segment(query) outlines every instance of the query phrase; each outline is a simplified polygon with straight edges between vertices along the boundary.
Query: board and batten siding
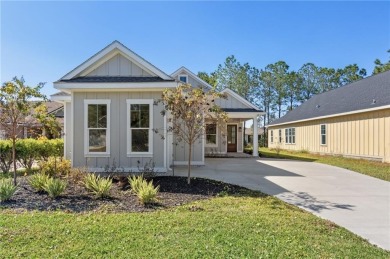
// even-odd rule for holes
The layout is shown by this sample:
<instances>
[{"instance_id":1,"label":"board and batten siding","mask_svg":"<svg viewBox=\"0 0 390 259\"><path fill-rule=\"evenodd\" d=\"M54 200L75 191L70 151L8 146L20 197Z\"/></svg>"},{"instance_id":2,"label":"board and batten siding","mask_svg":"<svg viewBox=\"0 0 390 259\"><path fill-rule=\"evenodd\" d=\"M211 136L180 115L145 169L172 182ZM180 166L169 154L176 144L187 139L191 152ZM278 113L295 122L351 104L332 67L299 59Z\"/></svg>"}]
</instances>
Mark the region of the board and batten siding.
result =
<instances>
[{"instance_id":1,"label":"board and batten siding","mask_svg":"<svg viewBox=\"0 0 390 259\"><path fill-rule=\"evenodd\" d=\"M249 107L239 101L234 97L228 94L227 99L219 99L215 100L215 103L222 108L242 108L244 109Z\"/></svg>"},{"instance_id":2,"label":"board and batten siding","mask_svg":"<svg viewBox=\"0 0 390 259\"><path fill-rule=\"evenodd\" d=\"M137 65L130 61L130 60L119 54L118 54L113 57L99 66L87 75L87 77L98 76L133 76L137 77L148 76L153 76L146 71L142 69Z\"/></svg>"},{"instance_id":3,"label":"board and batten siding","mask_svg":"<svg viewBox=\"0 0 390 259\"><path fill-rule=\"evenodd\" d=\"M153 129L159 129L159 133L153 133L153 155L145 156L133 155L128 158L127 151L127 99L151 99L158 100L161 96L162 92L77 92L73 94L74 116L73 120L74 124L73 140L73 167L103 168L114 164L118 167L135 169L139 166L142 167L152 159L155 164L155 168L165 168L164 161L164 141L160 134L162 134L164 127L164 123L165 117L160 114L163 108L161 104L157 105L152 105L153 113ZM90 99L107 99L111 100L110 109L110 153L109 157L86 157L84 154L84 101Z\"/></svg>"},{"instance_id":4,"label":"board and batten siding","mask_svg":"<svg viewBox=\"0 0 390 259\"><path fill-rule=\"evenodd\" d=\"M306 150L314 153L339 155L379 160L385 162L390 162L390 109L381 110L327 118L323 119L268 127L270 137L273 129L274 142L269 138L268 142L270 148L274 148L279 146L283 149L296 150ZM295 128L295 144L285 144L285 128ZM326 124L326 137L327 141L326 145L321 145L321 140L320 125ZM279 129L282 129L282 143L279 143Z\"/></svg>"},{"instance_id":5,"label":"board and batten siding","mask_svg":"<svg viewBox=\"0 0 390 259\"><path fill-rule=\"evenodd\" d=\"M65 155L64 153L65 158L71 160L72 158L72 143L73 139L72 128L72 103L70 102L66 102L64 106L64 120L65 118L64 125L64 146L65 144L64 151Z\"/></svg>"}]
</instances>

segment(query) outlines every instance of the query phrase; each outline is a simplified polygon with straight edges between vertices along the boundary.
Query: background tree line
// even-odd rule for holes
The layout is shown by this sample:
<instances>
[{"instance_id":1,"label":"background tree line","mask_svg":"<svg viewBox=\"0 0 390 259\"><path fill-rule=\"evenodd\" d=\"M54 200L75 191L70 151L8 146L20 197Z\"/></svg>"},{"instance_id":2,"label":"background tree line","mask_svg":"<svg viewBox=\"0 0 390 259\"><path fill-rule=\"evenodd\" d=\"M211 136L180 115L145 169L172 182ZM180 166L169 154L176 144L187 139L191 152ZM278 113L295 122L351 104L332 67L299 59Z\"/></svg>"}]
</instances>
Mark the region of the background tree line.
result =
<instances>
[{"instance_id":1,"label":"background tree line","mask_svg":"<svg viewBox=\"0 0 390 259\"><path fill-rule=\"evenodd\" d=\"M199 72L198 76L211 85L217 90L221 90L225 88L231 89L242 96L247 100L255 104L266 113L261 120L261 125L264 126L298 106L305 101L309 99L314 95L338 88L367 76L367 71L356 64L347 65L343 68L335 68L321 67L311 63L303 64L301 68L296 71L290 69L289 65L284 61L280 61L268 65L264 68L260 69L252 66L248 63L241 64L233 55L227 57L224 63L219 65L215 71L210 73L204 72ZM376 58L374 69L372 75L390 70L390 60L384 63Z\"/></svg>"}]
</instances>

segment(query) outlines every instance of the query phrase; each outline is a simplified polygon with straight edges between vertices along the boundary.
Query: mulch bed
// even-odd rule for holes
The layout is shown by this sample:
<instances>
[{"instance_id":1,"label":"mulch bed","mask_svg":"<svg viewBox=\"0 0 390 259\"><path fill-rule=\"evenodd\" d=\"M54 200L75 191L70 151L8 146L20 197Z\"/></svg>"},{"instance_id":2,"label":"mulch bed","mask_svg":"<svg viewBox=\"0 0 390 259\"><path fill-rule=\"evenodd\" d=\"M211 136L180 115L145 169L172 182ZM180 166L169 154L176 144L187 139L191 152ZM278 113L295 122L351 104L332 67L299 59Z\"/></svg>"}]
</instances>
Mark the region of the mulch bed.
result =
<instances>
[{"instance_id":1,"label":"mulch bed","mask_svg":"<svg viewBox=\"0 0 390 259\"><path fill-rule=\"evenodd\" d=\"M69 183L64 193L59 197L55 199L50 198L46 193L39 193L33 190L28 183L28 176L18 178L18 190L11 200L0 203L0 209L10 209L14 211L27 211L31 210L48 211L53 211L58 210L68 212L85 212L96 211L119 212L145 212L182 205L193 201L211 198L219 194L236 194L249 191L242 187L202 178L191 178L191 185L187 185L187 177L160 176L152 178L154 185L160 185L160 191L158 195L158 202L152 205L145 206L141 204L136 196L132 193L125 177L113 177L113 182L110 198L98 199L91 194L80 184Z\"/></svg>"}]
</instances>

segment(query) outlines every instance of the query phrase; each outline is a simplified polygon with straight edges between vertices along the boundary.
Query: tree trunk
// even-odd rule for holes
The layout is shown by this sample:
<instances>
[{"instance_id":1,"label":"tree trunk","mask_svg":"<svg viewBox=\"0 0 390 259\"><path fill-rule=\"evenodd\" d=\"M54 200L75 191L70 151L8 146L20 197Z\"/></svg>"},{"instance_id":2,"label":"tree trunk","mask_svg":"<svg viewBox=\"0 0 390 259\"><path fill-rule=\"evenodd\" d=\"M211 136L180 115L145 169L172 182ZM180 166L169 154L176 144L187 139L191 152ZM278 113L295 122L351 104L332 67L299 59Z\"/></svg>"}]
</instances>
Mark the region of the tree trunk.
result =
<instances>
[{"instance_id":1,"label":"tree trunk","mask_svg":"<svg viewBox=\"0 0 390 259\"><path fill-rule=\"evenodd\" d=\"M192 144L189 144L189 148L188 163L188 176L187 183L190 184L191 174L191 165L192 149Z\"/></svg>"},{"instance_id":2,"label":"tree trunk","mask_svg":"<svg viewBox=\"0 0 390 259\"><path fill-rule=\"evenodd\" d=\"M16 178L17 169L16 166L16 141L15 136L12 140L13 148L12 146L12 151L13 167L13 173L14 183L15 187L17 185Z\"/></svg>"}]
</instances>

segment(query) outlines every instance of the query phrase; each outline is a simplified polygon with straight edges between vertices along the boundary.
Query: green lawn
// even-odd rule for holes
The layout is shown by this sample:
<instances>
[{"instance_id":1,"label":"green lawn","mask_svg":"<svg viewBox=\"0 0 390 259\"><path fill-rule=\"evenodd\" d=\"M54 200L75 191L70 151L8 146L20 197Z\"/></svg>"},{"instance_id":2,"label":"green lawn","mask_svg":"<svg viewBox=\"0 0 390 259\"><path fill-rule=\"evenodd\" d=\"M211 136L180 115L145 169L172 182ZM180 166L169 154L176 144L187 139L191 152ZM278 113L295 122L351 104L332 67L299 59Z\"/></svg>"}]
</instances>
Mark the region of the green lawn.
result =
<instances>
[{"instance_id":1,"label":"green lawn","mask_svg":"<svg viewBox=\"0 0 390 259\"><path fill-rule=\"evenodd\" d=\"M227 196L198 202L168 210L162 210L151 213L98 213L74 214L59 212L21 212L0 211L0 258L72 258L76 257L89 258L259 258L390 258L390 253L376 247L346 230L272 197L237 197Z\"/></svg>"},{"instance_id":2,"label":"green lawn","mask_svg":"<svg viewBox=\"0 0 390 259\"><path fill-rule=\"evenodd\" d=\"M271 150L267 148L260 148L259 151L262 157L275 158L291 159L307 161L316 162L335 166L351 170L360 173L384 180L386 181L390 181L390 164L360 159L345 158L340 156L331 156L312 154L306 152L302 152L282 150L278 155L275 150Z\"/></svg>"}]
</instances>

